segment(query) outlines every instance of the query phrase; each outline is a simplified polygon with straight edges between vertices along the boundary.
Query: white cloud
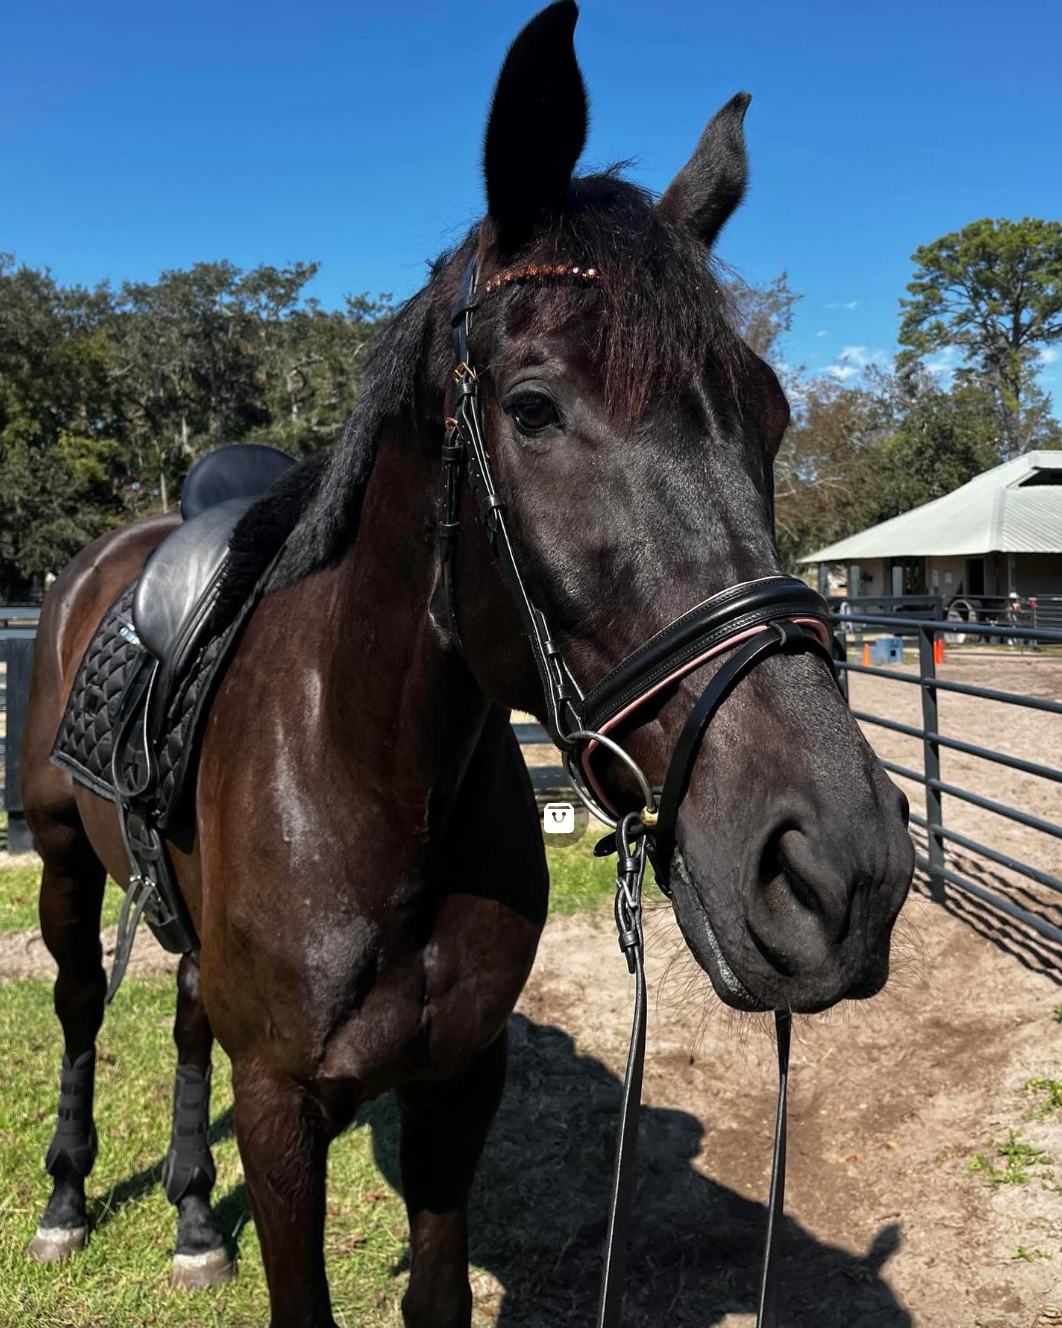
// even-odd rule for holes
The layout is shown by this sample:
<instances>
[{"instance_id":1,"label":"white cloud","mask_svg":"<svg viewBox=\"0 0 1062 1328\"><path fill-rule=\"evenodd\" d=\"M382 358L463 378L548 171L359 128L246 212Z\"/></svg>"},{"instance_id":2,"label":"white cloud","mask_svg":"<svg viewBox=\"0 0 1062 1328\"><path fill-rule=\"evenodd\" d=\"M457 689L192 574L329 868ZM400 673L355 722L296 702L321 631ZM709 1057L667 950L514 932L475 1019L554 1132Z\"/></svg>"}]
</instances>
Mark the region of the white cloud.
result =
<instances>
[{"instance_id":1,"label":"white cloud","mask_svg":"<svg viewBox=\"0 0 1062 1328\"><path fill-rule=\"evenodd\" d=\"M820 330L816 332L816 337L820 338L824 337L828 335L828 330Z\"/></svg>"},{"instance_id":2,"label":"white cloud","mask_svg":"<svg viewBox=\"0 0 1062 1328\"><path fill-rule=\"evenodd\" d=\"M845 302L843 307L848 310L852 310L858 307L859 302L854 300L853 301Z\"/></svg>"},{"instance_id":3,"label":"white cloud","mask_svg":"<svg viewBox=\"0 0 1062 1328\"><path fill-rule=\"evenodd\" d=\"M960 349L954 346L945 346L934 359L927 360L924 366L927 372L948 382L962 357Z\"/></svg>"},{"instance_id":4,"label":"white cloud","mask_svg":"<svg viewBox=\"0 0 1062 1328\"><path fill-rule=\"evenodd\" d=\"M858 376L864 371L872 366L891 367L892 358L888 352L882 349L873 349L863 345L846 345L842 349L835 363L826 367L823 372L841 382L846 382Z\"/></svg>"},{"instance_id":5,"label":"white cloud","mask_svg":"<svg viewBox=\"0 0 1062 1328\"><path fill-rule=\"evenodd\" d=\"M1038 353L1040 359L1043 364L1052 364L1057 362L1062 356L1062 352L1052 347L1046 347L1040 349Z\"/></svg>"},{"instance_id":6,"label":"white cloud","mask_svg":"<svg viewBox=\"0 0 1062 1328\"><path fill-rule=\"evenodd\" d=\"M859 306L859 300L853 300L849 301L834 301L827 304L825 308L829 310L845 309L846 310L853 310Z\"/></svg>"}]
</instances>

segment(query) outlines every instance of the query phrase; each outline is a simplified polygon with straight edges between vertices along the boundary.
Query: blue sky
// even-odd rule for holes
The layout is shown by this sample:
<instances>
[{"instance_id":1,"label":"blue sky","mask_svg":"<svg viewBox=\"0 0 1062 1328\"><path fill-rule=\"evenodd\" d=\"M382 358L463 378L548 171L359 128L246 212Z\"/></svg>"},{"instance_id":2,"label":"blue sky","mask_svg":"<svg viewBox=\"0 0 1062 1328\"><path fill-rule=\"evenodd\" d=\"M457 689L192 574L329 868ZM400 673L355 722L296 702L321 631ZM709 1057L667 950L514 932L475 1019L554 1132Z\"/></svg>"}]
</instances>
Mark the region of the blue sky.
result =
<instances>
[{"instance_id":1,"label":"blue sky","mask_svg":"<svg viewBox=\"0 0 1062 1328\"><path fill-rule=\"evenodd\" d=\"M362 290L406 296L421 283L425 259L461 234L482 209L479 150L486 106L506 45L534 8L511 0L357 3L71 3L37 0L7 8L0 65L0 247L69 281L154 277L160 269L225 256L240 265L316 258L323 266L312 290L328 305ZM746 123L753 178L748 200L722 236L719 254L751 281L765 281L784 269L803 298L785 354L790 363L843 373L894 350L898 306L915 247L983 215L1062 217L1062 80L1058 75L1058 0L880 0L874 4L750 0L722 4L585 0L575 40L592 100L592 126L584 165L634 158L633 178L661 190L688 156L706 119L736 90L754 95ZM1062 359L1045 366L1044 385L1062 400Z\"/></svg>"}]
</instances>

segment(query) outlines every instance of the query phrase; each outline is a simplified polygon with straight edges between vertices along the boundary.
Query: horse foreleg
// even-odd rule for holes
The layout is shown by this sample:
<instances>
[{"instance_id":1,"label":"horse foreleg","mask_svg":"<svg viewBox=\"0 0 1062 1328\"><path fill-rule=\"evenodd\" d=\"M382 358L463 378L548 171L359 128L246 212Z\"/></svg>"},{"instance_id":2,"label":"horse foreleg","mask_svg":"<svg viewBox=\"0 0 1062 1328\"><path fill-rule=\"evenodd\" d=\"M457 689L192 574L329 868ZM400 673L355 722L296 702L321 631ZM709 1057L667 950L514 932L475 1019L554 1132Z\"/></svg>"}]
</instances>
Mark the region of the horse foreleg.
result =
<instances>
[{"instance_id":1,"label":"horse foreleg","mask_svg":"<svg viewBox=\"0 0 1062 1328\"><path fill-rule=\"evenodd\" d=\"M194 1289L220 1285L233 1277L233 1267L211 1212L210 1197L216 1174L209 1143L211 1058L213 1034L200 998L198 961L187 954L181 960L177 977L177 1007L173 1033L178 1055L175 1082L171 1144L164 1163L163 1182L165 1193L178 1210L178 1231L173 1264L173 1286Z\"/></svg>"},{"instance_id":2,"label":"horse foreleg","mask_svg":"<svg viewBox=\"0 0 1062 1328\"><path fill-rule=\"evenodd\" d=\"M403 1089L397 1094L401 1111L401 1174L410 1227L411 1265L410 1282L402 1304L405 1328L470 1328L472 1299L468 1276L468 1196L487 1134L501 1098L506 1071L507 1043L504 1031L459 1080L447 1084Z\"/></svg>"},{"instance_id":3,"label":"horse foreleg","mask_svg":"<svg viewBox=\"0 0 1062 1328\"><path fill-rule=\"evenodd\" d=\"M29 1250L31 1257L44 1263L64 1259L82 1249L87 1239L85 1180L94 1165L98 1143L92 1115L96 1037L102 1022L106 984L99 933L105 871L88 842L71 803L68 818L31 812L29 818L44 861L39 908L43 940L58 966L53 1000L65 1037L56 1128L46 1158L46 1168L53 1181L52 1193Z\"/></svg>"},{"instance_id":4,"label":"horse foreleg","mask_svg":"<svg viewBox=\"0 0 1062 1328\"><path fill-rule=\"evenodd\" d=\"M233 1079L236 1134L243 1163L248 1196L259 1237L270 1296L272 1328L335 1328L325 1272L324 1232L327 1153L331 1132L321 1108L295 1080L280 1076L253 1059L236 1058L233 1065Z\"/></svg>"}]
</instances>

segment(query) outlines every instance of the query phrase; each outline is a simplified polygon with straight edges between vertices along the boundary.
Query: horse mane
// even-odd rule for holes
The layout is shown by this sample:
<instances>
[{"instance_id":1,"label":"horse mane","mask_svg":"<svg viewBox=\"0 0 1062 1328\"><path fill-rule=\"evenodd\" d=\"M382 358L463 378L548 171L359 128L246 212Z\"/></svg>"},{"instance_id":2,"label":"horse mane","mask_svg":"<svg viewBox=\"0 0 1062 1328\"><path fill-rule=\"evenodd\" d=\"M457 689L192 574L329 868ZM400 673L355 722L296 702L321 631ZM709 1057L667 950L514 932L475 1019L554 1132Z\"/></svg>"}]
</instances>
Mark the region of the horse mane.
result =
<instances>
[{"instance_id":1,"label":"horse mane","mask_svg":"<svg viewBox=\"0 0 1062 1328\"><path fill-rule=\"evenodd\" d=\"M434 264L429 282L405 303L384 333L368 365L362 392L347 421L341 435L322 465L320 481L290 535L274 584L288 585L331 563L347 549L358 531L363 499L375 459L377 435L387 420L398 416L411 404L430 322L430 313L439 276L449 258L448 254Z\"/></svg>"},{"instance_id":2,"label":"horse mane","mask_svg":"<svg viewBox=\"0 0 1062 1328\"><path fill-rule=\"evenodd\" d=\"M600 364L606 409L633 426L654 396L664 397L701 378L708 362L735 397L750 353L730 327L728 301L701 242L690 230L660 215L652 195L611 170L572 180L563 212L512 264L576 263L597 269L598 279L583 286L553 281L516 283L484 298L474 320L474 341L488 338L497 318L533 333L564 325L583 312L596 314L597 344L590 348ZM272 585L289 585L333 562L345 552L356 535L380 429L410 407L422 368L443 380L451 359L449 318L431 316L437 302L447 311L456 291L456 257L465 258L479 238L475 227L458 249L444 253L433 263L427 284L406 302L382 337L367 369L363 391L333 449L305 460L245 515L235 530L231 550L238 557L229 594L248 593L286 540Z\"/></svg>"}]
</instances>

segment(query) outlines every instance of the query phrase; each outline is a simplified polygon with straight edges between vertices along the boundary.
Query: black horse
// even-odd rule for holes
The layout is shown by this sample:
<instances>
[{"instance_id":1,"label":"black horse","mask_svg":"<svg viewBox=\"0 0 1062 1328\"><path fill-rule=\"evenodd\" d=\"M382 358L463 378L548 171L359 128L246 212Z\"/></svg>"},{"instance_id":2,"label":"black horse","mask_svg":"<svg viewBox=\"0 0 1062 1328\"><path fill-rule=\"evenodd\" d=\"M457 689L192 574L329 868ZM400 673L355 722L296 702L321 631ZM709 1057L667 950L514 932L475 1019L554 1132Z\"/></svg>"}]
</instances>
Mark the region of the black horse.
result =
<instances>
[{"instance_id":1,"label":"black horse","mask_svg":"<svg viewBox=\"0 0 1062 1328\"><path fill-rule=\"evenodd\" d=\"M453 561L453 616L442 588L440 458L455 405L450 313L472 258L484 291L470 334L486 443L527 589L576 678L589 687L640 643L722 589L778 572L772 524L772 460L790 413L774 374L732 332L708 255L745 188L744 94L725 105L660 201L614 175L573 176L586 137L587 105L572 42L577 7L564 0L537 16L513 44L500 75L485 138L486 217L402 310L380 348L342 440L322 465L301 468L247 518L266 562L286 540L271 587L250 618L212 708L201 754L194 825L168 846L202 952L182 964L177 1013L178 1075L202 1108L213 1035L233 1061L235 1125L278 1328L333 1326L322 1250L328 1144L367 1099L393 1088L402 1114L401 1173L410 1224L411 1276L403 1307L408 1328L469 1328L467 1194L505 1079L505 1024L530 970L546 912L548 882L534 796L508 721L510 706L544 714L543 691L523 626L465 488ZM887 975L891 929L912 877L904 800L873 757L821 660L808 653L768 659L732 690L703 744L678 816L673 891L678 923L724 1000L747 1007L812 1010L879 990ZM60 968L54 996L65 1039L65 1075L79 1105L49 1160L55 1186L35 1245L38 1258L68 1254L85 1240L84 1182L96 1148L90 1120L92 1057L106 990L97 931L105 873L128 875L115 808L49 764L49 751L81 657L104 612L172 525L158 518L98 540L71 563L49 594L42 616L24 761L25 807L44 860L40 913L44 937ZM691 706L720 661L717 655L665 687L611 732L657 785ZM224 1270L205 1165L180 1194L177 1256L209 1281ZM618 809L632 805L626 766L597 757L600 790Z\"/></svg>"}]
</instances>

